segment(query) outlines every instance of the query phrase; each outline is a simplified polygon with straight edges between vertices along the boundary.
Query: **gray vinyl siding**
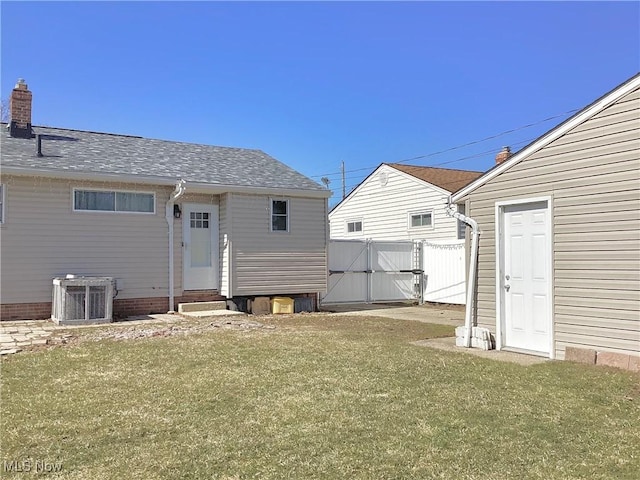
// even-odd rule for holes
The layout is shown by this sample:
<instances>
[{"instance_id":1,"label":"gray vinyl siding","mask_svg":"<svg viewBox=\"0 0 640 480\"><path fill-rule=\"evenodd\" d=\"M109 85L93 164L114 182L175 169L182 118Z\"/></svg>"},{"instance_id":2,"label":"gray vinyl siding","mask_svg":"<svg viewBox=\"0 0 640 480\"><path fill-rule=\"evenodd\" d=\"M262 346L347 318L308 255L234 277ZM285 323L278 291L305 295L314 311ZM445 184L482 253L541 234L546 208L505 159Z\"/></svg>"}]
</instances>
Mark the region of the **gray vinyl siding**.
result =
<instances>
[{"instance_id":1,"label":"gray vinyl siding","mask_svg":"<svg viewBox=\"0 0 640 480\"><path fill-rule=\"evenodd\" d=\"M230 194L232 222L232 291L234 296L251 295L271 295L322 292L326 290L327 274L326 252L327 238L326 219L328 202L324 199L315 199L296 197L273 197L258 195ZM289 232L270 232L270 198L289 200Z\"/></svg>"},{"instance_id":2,"label":"gray vinyl siding","mask_svg":"<svg viewBox=\"0 0 640 480\"><path fill-rule=\"evenodd\" d=\"M172 189L114 183L72 181L2 175L1 181L6 187L6 222L0 226L1 290L1 303L31 303L51 301L53 277L67 274L109 276L120 280L122 287L118 293L119 299L168 296L167 228L164 206ZM156 192L155 214L116 213L110 212L72 212L72 188L94 188L133 191Z\"/></svg>"},{"instance_id":3,"label":"gray vinyl siding","mask_svg":"<svg viewBox=\"0 0 640 480\"><path fill-rule=\"evenodd\" d=\"M444 241L457 240L457 221L445 213L449 193L390 167L383 167L379 170L388 174L387 185L381 185L377 174L372 175L362 183L353 194L329 214L331 239L413 240ZM409 215L433 211L433 227L409 227ZM347 222L361 219L363 223L363 231L357 234L347 233Z\"/></svg>"},{"instance_id":4,"label":"gray vinyl siding","mask_svg":"<svg viewBox=\"0 0 640 480\"><path fill-rule=\"evenodd\" d=\"M481 227L477 295L478 323L495 331L496 322L495 249L495 202L500 201L552 196L553 243L554 329L556 358L563 359L566 347L571 346L623 353L640 354L640 90L635 90L558 139L486 183L459 201L469 200L468 213Z\"/></svg>"}]
</instances>

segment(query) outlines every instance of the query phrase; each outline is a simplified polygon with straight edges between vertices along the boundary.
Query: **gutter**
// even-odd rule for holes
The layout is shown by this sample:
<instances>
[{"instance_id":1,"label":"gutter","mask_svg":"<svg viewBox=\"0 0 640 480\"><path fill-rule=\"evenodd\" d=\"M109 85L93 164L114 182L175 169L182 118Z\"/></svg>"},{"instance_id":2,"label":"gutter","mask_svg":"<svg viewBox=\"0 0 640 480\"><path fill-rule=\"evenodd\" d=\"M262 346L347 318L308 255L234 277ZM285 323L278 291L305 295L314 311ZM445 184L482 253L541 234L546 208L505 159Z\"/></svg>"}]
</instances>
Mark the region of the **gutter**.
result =
<instances>
[{"instance_id":1,"label":"gutter","mask_svg":"<svg viewBox=\"0 0 640 480\"><path fill-rule=\"evenodd\" d=\"M186 180L180 179L176 184L175 190L171 194L166 204L165 217L168 224L169 257L169 309L168 313L175 313L174 306L174 226L173 207L176 200L180 198L186 192Z\"/></svg>"},{"instance_id":2,"label":"gutter","mask_svg":"<svg viewBox=\"0 0 640 480\"><path fill-rule=\"evenodd\" d=\"M469 225L472 229L471 258L469 270L469 279L467 287L467 292L465 316L465 332L464 343L467 348L472 347L472 310L475 298L476 276L478 252L480 231L477 222L473 219L456 211L454 206L451 202L451 197L449 197L448 204L446 211L447 215L451 216Z\"/></svg>"}]
</instances>

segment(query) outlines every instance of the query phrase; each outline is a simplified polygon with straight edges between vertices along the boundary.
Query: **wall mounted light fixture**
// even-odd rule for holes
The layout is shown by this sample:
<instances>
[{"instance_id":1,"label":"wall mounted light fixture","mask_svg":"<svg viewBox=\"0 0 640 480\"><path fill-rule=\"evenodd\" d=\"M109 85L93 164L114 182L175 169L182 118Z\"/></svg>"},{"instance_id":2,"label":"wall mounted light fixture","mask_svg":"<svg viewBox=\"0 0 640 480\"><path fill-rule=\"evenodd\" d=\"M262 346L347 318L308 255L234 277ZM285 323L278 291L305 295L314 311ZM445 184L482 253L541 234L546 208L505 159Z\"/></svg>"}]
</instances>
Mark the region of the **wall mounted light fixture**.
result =
<instances>
[{"instance_id":1,"label":"wall mounted light fixture","mask_svg":"<svg viewBox=\"0 0 640 480\"><path fill-rule=\"evenodd\" d=\"M173 214L174 218L178 219L181 218L181 210L179 205L178 204L174 204L173 209Z\"/></svg>"}]
</instances>

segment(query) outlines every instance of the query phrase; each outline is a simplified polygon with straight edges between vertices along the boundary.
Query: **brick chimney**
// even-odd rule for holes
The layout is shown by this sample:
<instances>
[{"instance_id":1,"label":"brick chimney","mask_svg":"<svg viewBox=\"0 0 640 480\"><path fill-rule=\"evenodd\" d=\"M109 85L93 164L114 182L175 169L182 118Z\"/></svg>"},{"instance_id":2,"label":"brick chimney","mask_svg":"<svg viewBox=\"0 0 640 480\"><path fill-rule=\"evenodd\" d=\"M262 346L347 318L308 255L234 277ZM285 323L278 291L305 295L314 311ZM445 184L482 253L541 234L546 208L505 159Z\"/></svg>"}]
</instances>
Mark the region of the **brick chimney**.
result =
<instances>
[{"instance_id":1,"label":"brick chimney","mask_svg":"<svg viewBox=\"0 0 640 480\"><path fill-rule=\"evenodd\" d=\"M498 164L502 163L506 160L511 157L512 154L509 146L504 146L501 151L497 154L495 158L496 164Z\"/></svg>"},{"instance_id":2,"label":"brick chimney","mask_svg":"<svg viewBox=\"0 0 640 480\"><path fill-rule=\"evenodd\" d=\"M18 80L11 94L10 101L10 122L9 129L11 137L22 138L32 138L31 122L32 104L32 94L28 89L28 87L23 78Z\"/></svg>"}]
</instances>

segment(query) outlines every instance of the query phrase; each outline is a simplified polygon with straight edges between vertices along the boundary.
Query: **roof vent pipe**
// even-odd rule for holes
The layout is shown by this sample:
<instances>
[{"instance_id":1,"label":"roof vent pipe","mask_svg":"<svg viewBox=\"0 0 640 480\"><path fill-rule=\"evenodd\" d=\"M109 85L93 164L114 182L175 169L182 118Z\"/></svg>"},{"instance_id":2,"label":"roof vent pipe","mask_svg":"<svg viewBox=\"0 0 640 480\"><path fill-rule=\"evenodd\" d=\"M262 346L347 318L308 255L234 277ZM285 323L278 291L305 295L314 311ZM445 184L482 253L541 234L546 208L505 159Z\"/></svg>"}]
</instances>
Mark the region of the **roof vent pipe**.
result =
<instances>
[{"instance_id":1,"label":"roof vent pipe","mask_svg":"<svg viewBox=\"0 0 640 480\"><path fill-rule=\"evenodd\" d=\"M42 148L42 136L39 134L36 135L37 152L37 156L39 157L43 157Z\"/></svg>"}]
</instances>

